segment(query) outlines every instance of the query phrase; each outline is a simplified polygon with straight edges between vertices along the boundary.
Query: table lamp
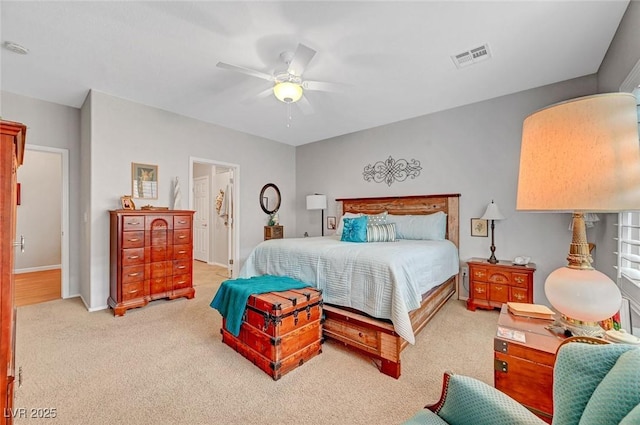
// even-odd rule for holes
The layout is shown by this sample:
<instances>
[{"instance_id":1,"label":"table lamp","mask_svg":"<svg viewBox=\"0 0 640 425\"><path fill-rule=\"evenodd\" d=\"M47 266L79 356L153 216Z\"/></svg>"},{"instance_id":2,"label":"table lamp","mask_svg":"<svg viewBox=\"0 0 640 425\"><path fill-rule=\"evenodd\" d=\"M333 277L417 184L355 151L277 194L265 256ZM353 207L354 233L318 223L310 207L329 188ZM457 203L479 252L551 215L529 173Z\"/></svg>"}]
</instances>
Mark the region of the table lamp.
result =
<instances>
[{"instance_id":1,"label":"table lamp","mask_svg":"<svg viewBox=\"0 0 640 425\"><path fill-rule=\"evenodd\" d=\"M323 213L327 206L327 199L326 195L320 194L316 194L312 195L308 195L306 198L306 202L307 210L314 210L321 209L321 235L324 236L324 218Z\"/></svg>"},{"instance_id":2,"label":"table lamp","mask_svg":"<svg viewBox=\"0 0 640 425\"><path fill-rule=\"evenodd\" d=\"M640 151L635 97L627 93L609 93L578 98L550 106L534 113L525 119L523 126L517 198L517 210L534 211L573 212L572 241L569 248L568 265L552 272L545 281L545 293L550 303L562 315L560 323L575 335L599 336L604 332L597 323L614 315L621 308L621 294L616 284L606 275L593 269L586 236L584 212L615 212L640 209Z\"/></svg>"},{"instance_id":3,"label":"table lamp","mask_svg":"<svg viewBox=\"0 0 640 425\"><path fill-rule=\"evenodd\" d=\"M484 214L481 219L492 221L490 226L491 230L491 245L490 249L491 251L491 255L487 262L494 264L499 263L495 255L494 232L494 220L502 220L505 218L500 211L497 205L493 201L488 205Z\"/></svg>"}]
</instances>

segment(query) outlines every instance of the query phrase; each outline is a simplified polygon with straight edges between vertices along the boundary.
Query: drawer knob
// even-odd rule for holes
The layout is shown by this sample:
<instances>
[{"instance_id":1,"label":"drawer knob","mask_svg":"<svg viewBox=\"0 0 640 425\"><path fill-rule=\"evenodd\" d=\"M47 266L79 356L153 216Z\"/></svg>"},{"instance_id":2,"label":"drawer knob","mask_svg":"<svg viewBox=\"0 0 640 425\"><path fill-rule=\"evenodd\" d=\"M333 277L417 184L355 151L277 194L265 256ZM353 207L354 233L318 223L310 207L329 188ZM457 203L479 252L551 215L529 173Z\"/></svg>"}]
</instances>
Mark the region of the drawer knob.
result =
<instances>
[{"instance_id":1,"label":"drawer knob","mask_svg":"<svg viewBox=\"0 0 640 425\"><path fill-rule=\"evenodd\" d=\"M177 253L181 254L185 254L187 252L185 250L181 250Z\"/></svg>"},{"instance_id":2,"label":"drawer knob","mask_svg":"<svg viewBox=\"0 0 640 425\"><path fill-rule=\"evenodd\" d=\"M486 291L483 288L477 287L475 288L474 288L476 293L483 293Z\"/></svg>"},{"instance_id":3,"label":"drawer knob","mask_svg":"<svg viewBox=\"0 0 640 425\"><path fill-rule=\"evenodd\" d=\"M179 238L182 239L186 238L186 236L184 235L180 235Z\"/></svg>"},{"instance_id":4,"label":"drawer knob","mask_svg":"<svg viewBox=\"0 0 640 425\"><path fill-rule=\"evenodd\" d=\"M519 293L515 293L517 294L514 294L514 298L519 299L517 300L521 300L525 298L525 296Z\"/></svg>"},{"instance_id":5,"label":"drawer knob","mask_svg":"<svg viewBox=\"0 0 640 425\"><path fill-rule=\"evenodd\" d=\"M132 273L128 274L128 276L133 277L137 276L141 273L137 272L136 273Z\"/></svg>"},{"instance_id":6,"label":"drawer knob","mask_svg":"<svg viewBox=\"0 0 640 425\"><path fill-rule=\"evenodd\" d=\"M137 259L140 257L137 255L133 255L135 256L129 256L128 259Z\"/></svg>"},{"instance_id":7,"label":"drawer knob","mask_svg":"<svg viewBox=\"0 0 640 425\"><path fill-rule=\"evenodd\" d=\"M177 269L185 269L186 267L187 266L181 265L177 267L179 268Z\"/></svg>"},{"instance_id":8,"label":"drawer knob","mask_svg":"<svg viewBox=\"0 0 640 425\"><path fill-rule=\"evenodd\" d=\"M136 242L140 240L139 238L132 238L127 240L130 242Z\"/></svg>"},{"instance_id":9,"label":"drawer knob","mask_svg":"<svg viewBox=\"0 0 640 425\"><path fill-rule=\"evenodd\" d=\"M522 284L520 283L524 283L524 279L521 277L515 277L515 280L516 282Z\"/></svg>"},{"instance_id":10,"label":"drawer knob","mask_svg":"<svg viewBox=\"0 0 640 425\"><path fill-rule=\"evenodd\" d=\"M141 223L136 221L134 222L127 222L128 225L137 225Z\"/></svg>"},{"instance_id":11,"label":"drawer knob","mask_svg":"<svg viewBox=\"0 0 640 425\"><path fill-rule=\"evenodd\" d=\"M179 224L186 224L187 222L188 221L181 220L180 222L179 220Z\"/></svg>"}]
</instances>

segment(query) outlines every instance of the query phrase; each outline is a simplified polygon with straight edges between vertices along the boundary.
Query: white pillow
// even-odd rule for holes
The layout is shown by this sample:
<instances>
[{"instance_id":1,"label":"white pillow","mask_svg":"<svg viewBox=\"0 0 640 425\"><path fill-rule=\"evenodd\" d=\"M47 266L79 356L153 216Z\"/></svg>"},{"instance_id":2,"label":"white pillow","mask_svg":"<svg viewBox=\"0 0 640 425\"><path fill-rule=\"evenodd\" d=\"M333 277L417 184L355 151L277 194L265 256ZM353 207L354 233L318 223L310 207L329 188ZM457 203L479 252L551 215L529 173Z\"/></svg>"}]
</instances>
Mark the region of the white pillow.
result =
<instances>
[{"instance_id":1,"label":"white pillow","mask_svg":"<svg viewBox=\"0 0 640 425\"><path fill-rule=\"evenodd\" d=\"M397 215L389 214L387 217L387 223L396 223L396 237L400 239L427 240L444 240L446 235L447 217L444 212L436 212L436 213L424 215Z\"/></svg>"},{"instance_id":2,"label":"white pillow","mask_svg":"<svg viewBox=\"0 0 640 425\"><path fill-rule=\"evenodd\" d=\"M341 237L343 231L344 223L343 219L346 218L351 218L360 217L364 214L358 213L356 214L347 212L340 218L335 235Z\"/></svg>"}]
</instances>

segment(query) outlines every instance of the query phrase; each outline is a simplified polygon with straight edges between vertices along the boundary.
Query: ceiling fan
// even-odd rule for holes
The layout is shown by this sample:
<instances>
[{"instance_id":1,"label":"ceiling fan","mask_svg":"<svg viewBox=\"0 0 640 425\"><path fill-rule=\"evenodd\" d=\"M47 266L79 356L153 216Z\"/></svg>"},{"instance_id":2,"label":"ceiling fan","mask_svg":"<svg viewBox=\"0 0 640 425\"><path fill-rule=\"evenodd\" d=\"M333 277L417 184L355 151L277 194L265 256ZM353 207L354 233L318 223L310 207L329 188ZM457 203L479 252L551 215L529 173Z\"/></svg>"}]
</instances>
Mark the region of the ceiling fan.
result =
<instances>
[{"instance_id":1,"label":"ceiling fan","mask_svg":"<svg viewBox=\"0 0 640 425\"><path fill-rule=\"evenodd\" d=\"M303 80L302 75L310 62L316 53L316 51L300 43L297 47L294 53L288 52L281 52L280 57L287 67L284 69L276 70L271 74L252 69L220 62L217 63L217 67L259 78L272 82L274 86L257 95L260 97L265 97L273 93L279 101L289 104L298 102L298 104L304 113L310 113L314 110L304 95L304 90L313 91L328 91L332 92L339 91L339 84L317 81Z\"/></svg>"}]
</instances>

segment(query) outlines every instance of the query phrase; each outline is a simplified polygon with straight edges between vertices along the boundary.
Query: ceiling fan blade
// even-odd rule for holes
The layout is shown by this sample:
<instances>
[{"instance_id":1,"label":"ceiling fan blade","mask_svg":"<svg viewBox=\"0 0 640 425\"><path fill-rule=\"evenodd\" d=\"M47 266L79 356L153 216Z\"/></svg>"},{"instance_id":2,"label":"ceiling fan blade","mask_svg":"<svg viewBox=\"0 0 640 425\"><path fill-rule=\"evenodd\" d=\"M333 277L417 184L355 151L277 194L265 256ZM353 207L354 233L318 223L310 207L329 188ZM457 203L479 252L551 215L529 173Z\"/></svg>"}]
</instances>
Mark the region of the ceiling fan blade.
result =
<instances>
[{"instance_id":1,"label":"ceiling fan blade","mask_svg":"<svg viewBox=\"0 0 640 425\"><path fill-rule=\"evenodd\" d=\"M298 44L297 48L291 61L288 68L288 72L293 75L297 76L301 76L307 66L316 53L316 51L302 44Z\"/></svg>"},{"instance_id":2,"label":"ceiling fan blade","mask_svg":"<svg viewBox=\"0 0 640 425\"><path fill-rule=\"evenodd\" d=\"M311 91L340 92L344 90L345 86L344 84L332 83L328 82L316 81L311 81L307 80L302 83L303 89Z\"/></svg>"},{"instance_id":3,"label":"ceiling fan blade","mask_svg":"<svg viewBox=\"0 0 640 425\"><path fill-rule=\"evenodd\" d=\"M248 105L253 103L260 99L266 98L272 95L273 95L273 88L271 87L255 95L251 95L246 97L241 100L241 103L244 104Z\"/></svg>"},{"instance_id":4,"label":"ceiling fan blade","mask_svg":"<svg viewBox=\"0 0 640 425\"><path fill-rule=\"evenodd\" d=\"M309 115L314 113L314 109L313 107L306 97L306 96L303 95L296 103L296 104L304 115Z\"/></svg>"},{"instance_id":5,"label":"ceiling fan blade","mask_svg":"<svg viewBox=\"0 0 640 425\"><path fill-rule=\"evenodd\" d=\"M232 71L238 72L255 77L263 79L270 81L273 81L273 77L272 75L255 70L239 66L227 64L228 63L218 62L216 66L220 68L226 69Z\"/></svg>"}]
</instances>

